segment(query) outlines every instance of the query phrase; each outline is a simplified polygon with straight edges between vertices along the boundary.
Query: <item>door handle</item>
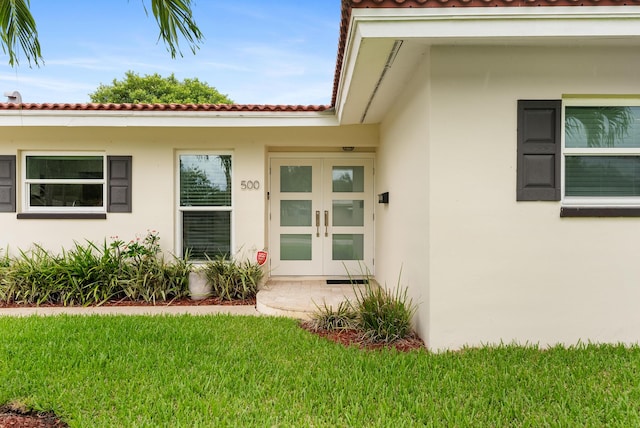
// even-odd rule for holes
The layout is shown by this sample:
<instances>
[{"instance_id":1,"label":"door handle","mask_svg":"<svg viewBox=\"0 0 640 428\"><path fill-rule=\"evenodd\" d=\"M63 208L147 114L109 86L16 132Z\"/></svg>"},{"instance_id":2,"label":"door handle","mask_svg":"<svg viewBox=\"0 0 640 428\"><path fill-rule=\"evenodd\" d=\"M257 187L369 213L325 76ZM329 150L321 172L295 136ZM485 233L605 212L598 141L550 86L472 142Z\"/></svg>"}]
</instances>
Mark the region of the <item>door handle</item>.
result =
<instances>
[{"instance_id":1,"label":"door handle","mask_svg":"<svg viewBox=\"0 0 640 428\"><path fill-rule=\"evenodd\" d=\"M330 211L326 210L324 212L324 217L325 233L325 237L329 237L328 230L329 216L329 212Z\"/></svg>"},{"instance_id":2,"label":"door handle","mask_svg":"<svg viewBox=\"0 0 640 428\"><path fill-rule=\"evenodd\" d=\"M315 213L316 231L316 236L319 237L320 237L320 212L318 209Z\"/></svg>"}]
</instances>

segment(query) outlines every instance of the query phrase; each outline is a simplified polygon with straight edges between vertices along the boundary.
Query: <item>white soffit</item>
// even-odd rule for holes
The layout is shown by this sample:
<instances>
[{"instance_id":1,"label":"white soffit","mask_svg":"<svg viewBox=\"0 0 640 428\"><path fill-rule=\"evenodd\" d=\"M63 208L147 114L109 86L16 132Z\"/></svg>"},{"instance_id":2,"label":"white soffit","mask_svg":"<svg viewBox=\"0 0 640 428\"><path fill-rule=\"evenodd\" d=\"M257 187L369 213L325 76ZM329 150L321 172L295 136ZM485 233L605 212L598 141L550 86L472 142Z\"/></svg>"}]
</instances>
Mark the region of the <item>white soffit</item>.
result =
<instances>
[{"instance_id":1,"label":"white soffit","mask_svg":"<svg viewBox=\"0 0 640 428\"><path fill-rule=\"evenodd\" d=\"M428 46L441 44L474 45L506 44L539 46L571 44L594 45L640 45L640 6L585 6L563 7L545 7L427 8L353 8L336 99L336 108L339 122L343 124L374 123L381 120L390 104L390 100L403 84ZM390 68L387 64L395 41L403 41L402 47Z\"/></svg>"}]
</instances>

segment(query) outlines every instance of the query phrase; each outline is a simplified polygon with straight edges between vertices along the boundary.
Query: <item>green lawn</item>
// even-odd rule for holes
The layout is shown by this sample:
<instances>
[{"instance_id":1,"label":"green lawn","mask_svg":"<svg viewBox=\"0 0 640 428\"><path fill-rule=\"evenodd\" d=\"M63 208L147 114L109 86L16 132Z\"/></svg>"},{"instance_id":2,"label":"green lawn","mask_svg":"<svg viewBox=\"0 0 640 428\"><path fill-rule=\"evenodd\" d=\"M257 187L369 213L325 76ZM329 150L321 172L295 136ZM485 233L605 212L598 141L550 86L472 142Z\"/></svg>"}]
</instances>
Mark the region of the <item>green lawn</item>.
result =
<instances>
[{"instance_id":1,"label":"green lawn","mask_svg":"<svg viewBox=\"0 0 640 428\"><path fill-rule=\"evenodd\" d=\"M72 426L172 426L359 426L640 426L640 347L586 346L576 349L554 348L546 351L512 346L466 350L456 353L431 354L424 352L402 354L391 351L368 352L333 344L298 328L294 320L259 317L206 316L148 317L79 317L64 316L18 318L0 317L0 404L17 401L39 410L53 410Z\"/></svg>"}]
</instances>

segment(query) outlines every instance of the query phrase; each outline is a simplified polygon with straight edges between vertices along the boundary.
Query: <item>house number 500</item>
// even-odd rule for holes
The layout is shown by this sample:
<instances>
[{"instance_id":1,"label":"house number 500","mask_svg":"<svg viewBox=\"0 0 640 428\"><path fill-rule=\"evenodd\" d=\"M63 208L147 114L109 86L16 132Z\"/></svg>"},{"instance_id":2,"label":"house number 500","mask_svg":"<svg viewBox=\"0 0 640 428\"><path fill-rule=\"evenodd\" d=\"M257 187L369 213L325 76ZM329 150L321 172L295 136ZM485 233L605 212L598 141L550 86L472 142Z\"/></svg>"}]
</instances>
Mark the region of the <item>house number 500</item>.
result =
<instances>
[{"instance_id":1,"label":"house number 500","mask_svg":"<svg viewBox=\"0 0 640 428\"><path fill-rule=\"evenodd\" d=\"M260 182L257 180L242 180L241 183L241 189L244 190L258 190L260 187Z\"/></svg>"}]
</instances>

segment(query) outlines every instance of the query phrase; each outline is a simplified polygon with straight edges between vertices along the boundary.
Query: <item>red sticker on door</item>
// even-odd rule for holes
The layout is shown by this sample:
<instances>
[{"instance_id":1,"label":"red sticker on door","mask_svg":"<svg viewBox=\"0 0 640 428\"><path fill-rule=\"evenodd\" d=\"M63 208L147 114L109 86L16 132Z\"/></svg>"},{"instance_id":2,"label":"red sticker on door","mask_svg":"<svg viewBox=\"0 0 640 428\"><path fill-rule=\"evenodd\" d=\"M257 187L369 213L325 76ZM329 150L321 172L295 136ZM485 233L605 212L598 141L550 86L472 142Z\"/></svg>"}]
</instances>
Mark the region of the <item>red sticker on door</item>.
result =
<instances>
[{"instance_id":1,"label":"red sticker on door","mask_svg":"<svg viewBox=\"0 0 640 428\"><path fill-rule=\"evenodd\" d=\"M264 265L267 260L268 255L266 251L258 251L256 255L257 264L261 266Z\"/></svg>"}]
</instances>

